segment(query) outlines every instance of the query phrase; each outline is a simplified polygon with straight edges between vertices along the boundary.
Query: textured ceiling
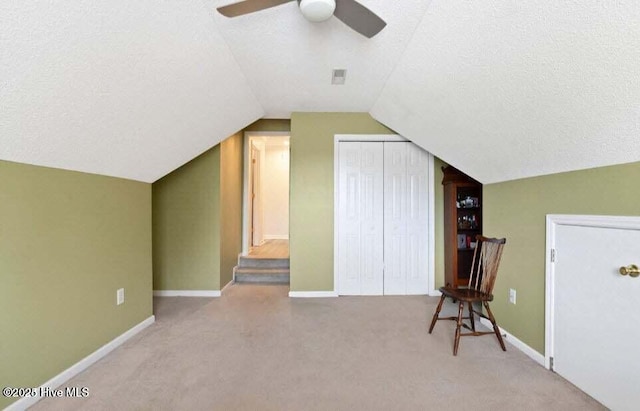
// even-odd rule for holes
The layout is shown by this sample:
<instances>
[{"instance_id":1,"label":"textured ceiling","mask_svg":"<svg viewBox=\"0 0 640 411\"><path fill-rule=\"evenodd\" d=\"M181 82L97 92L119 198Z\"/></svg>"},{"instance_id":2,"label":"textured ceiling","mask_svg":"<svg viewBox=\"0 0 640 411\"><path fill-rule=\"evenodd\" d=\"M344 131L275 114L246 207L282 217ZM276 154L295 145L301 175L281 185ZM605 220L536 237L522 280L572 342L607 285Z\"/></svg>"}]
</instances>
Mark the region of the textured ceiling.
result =
<instances>
[{"instance_id":1,"label":"textured ceiling","mask_svg":"<svg viewBox=\"0 0 640 411\"><path fill-rule=\"evenodd\" d=\"M178 167L263 115L263 111L225 42L213 25L204 4L200 0L186 1L124 0L68 2L2 0L0 7L0 159L101 174L151 182Z\"/></svg>"},{"instance_id":2,"label":"textured ceiling","mask_svg":"<svg viewBox=\"0 0 640 411\"><path fill-rule=\"evenodd\" d=\"M67 2L3 0L0 4L0 159L96 173L150 182L159 178L260 117L288 118L293 111L370 111L375 118L450 163L486 183L569 170L640 160L640 3L620 0L523 2L506 0L360 1L389 23L374 39L365 39L334 18L316 25L305 21L294 2L231 20L216 13L214 8L234 0L163 0ZM331 69L346 68L348 72L345 86L330 86Z\"/></svg>"},{"instance_id":3,"label":"textured ceiling","mask_svg":"<svg viewBox=\"0 0 640 411\"><path fill-rule=\"evenodd\" d=\"M402 54L428 6L429 1L419 0L394 1L382 0L363 0L359 1L388 22L386 28L373 38L368 39L352 30L335 17L321 23L310 23L301 15L296 1L256 13L229 19L214 11L216 7L234 2L234 0L206 0L216 25L229 45L232 52L269 118L289 118L293 111L368 112L376 101L386 81ZM331 75L334 68L347 68L346 85L331 85Z\"/></svg>"},{"instance_id":4,"label":"textured ceiling","mask_svg":"<svg viewBox=\"0 0 640 411\"><path fill-rule=\"evenodd\" d=\"M494 0L475 1L461 0L434 0L370 114L378 120L484 183L640 160L640 4L636 1L555 1L533 2Z\"/></svg>"}]
</instances>

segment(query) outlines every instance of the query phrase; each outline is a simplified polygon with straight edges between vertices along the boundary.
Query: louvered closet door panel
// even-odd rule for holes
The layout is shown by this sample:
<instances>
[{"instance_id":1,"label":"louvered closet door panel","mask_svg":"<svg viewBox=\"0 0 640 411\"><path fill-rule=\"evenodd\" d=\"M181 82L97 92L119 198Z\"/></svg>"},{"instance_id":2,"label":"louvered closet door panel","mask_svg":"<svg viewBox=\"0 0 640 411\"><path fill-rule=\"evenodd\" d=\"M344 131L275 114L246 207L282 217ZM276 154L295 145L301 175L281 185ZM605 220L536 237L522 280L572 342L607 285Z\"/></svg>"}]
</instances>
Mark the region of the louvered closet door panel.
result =
<instances>
[{"instance_id":1,"label":"louvered closet door panel","mask_svg":"<svg viewBox=\"0 0 640 411\"><path fill-rule=\"evenodd\" d=\"M339 292L343 295L382 295L383 289L383 143L341 142L339 154L339 215L338 262Z\"/></svg>"}]
</instances>

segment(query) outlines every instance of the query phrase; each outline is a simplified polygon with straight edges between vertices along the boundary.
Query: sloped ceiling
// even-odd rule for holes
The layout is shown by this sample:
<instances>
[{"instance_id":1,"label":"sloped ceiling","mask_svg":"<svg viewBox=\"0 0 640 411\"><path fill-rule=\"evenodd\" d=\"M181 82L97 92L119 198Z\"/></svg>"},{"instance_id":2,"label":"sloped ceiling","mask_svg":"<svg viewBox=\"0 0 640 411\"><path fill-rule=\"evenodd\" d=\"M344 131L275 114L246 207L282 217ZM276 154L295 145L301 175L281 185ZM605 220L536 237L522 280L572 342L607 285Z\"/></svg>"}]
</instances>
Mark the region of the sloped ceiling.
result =
<instances>
[{"instance_id":1,"label":"sloped ceiling","mask_svg":"<svg viewBox=\"0 0 640 411\"><path fill-rule=\"evenodd\" d=\"M388 26L372 40L360 36L335 18L315 25L304 20L294 2L243 17L226 19L214 9L234 0L164 0L65 2L7 0L0 2L0 159L63 168L153 182L258 118L288 118L293 111L369 111L378 120L485 183L550 173L640 160L640 3L620 0L523 2L514 0L409 0L403 1L359 0L387 21ZM346 86L330 86L331 69L348 69Z\"/></svg>"},{"instance_id":2,"label":"sloped ceiling","mask_svg":"<svg viewBox=\"0 0 640 411\"><path fill-rule=\"evenodd\" d=\"M640 4L636 1L572 1L436 0L431 3L408 47L371 111L375 118L445 160L485 183L640 160Z\"/></svg>"},{"instance_id":3,"label":"sloped ceiling","mask_svg":"<svg viewBox=\"0 0 640 411\"><path fill-rule=\"evenodd\" d=\"M200 0L185 1L123 0L68 2L2 0L0 7L0 159L122 177L151 183L263 115L263 111L225 42L213 24L205 6Z\"/></svg>"},{"instance_id":4,"label":"sloped ceiling","mask_svg":"<svg viewBox=\"0 0 640 411\"><path fill-rule=\"evenodd\" d=\"M342 112L368 112L380 94L385 83L405 49L428 7L429 1L419 0L390 1L386 0L365 0L359 1L387 21L387 27L372 39L368 39L352 30L336 18L313 24L307 21L300 12L296 1L248 15L230 19L214 11L216 7L234 2L234 0L206 0L216 25L229 45L233 54L263 107L268 118L288 118L293 111ZM345 85L335 86L330 83L333 68L347 68L347 77Z\"/></svg>"}]
</instances>

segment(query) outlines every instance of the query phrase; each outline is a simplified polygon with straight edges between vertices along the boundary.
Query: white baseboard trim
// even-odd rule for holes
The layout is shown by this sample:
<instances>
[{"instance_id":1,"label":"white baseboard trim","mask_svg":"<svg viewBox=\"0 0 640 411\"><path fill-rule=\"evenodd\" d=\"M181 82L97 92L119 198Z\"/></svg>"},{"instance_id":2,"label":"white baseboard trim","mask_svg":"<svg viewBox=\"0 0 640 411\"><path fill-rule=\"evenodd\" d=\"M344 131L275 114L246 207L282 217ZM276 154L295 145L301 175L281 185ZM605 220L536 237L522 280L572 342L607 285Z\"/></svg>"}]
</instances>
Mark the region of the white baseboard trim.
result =
<instances>
[{"instance_id":1,"label":"white baseboard trim","mask_svg":"<svg viewBox=\"0 0 640 411\"><path fill-rule=\"evenodd\" d=\"M263 236L264 240L288 240L290 236L286 235L274 235L266 234Z\"/></svg>"},{"instance_id":2,"label":"white baseboard trim","mask_svg":"<svg viewBox=\"0 0 640 411\"><path fill-rule=\"evenodd\" d=\"M545 367L545 358L543 354L541 354L505 330L501 327L499 327L501 334L505 335L505 341L509 343L513 346L521 351L540 365ZM489 329L494 329L490 321L484 318L480 318L480 322Z\"/></svg>"},{"instance_id":3,"label":"white baseboard trim","mask_svg":"<svg viewBox=\"0 0 640 411\"><path fill-rule=\"evenodd\" d=\"M153 290L153 297L221 297L221 291L219 290Z\"/></svg>"},{"instance_id":4,"label":"white baseboard trim","mask_svg":"<svg viewBox=\"0 0 640 411\"><path fill-rule=\"evenodd\" d=\"M109 342L78 362L59 374L55 376L36 389L38 393L46 392L46 389L56 389L95 363L147 327L155 322L155 316L152 315L133 327ZM24 410L38 402L43 396L34 396L32 397L24 397L14 402L4 409L4 411L15 411Z\"/></svg>"},{"instance_id":5,"label":"white baseboard trim","mask_svg":"<svg viewBox=\"0 0 640 411\"><path fill-rule=\"evenodd\" d=\"M234 276L231 281L230 281L222 288L220 292L221 294L225 292L226 289L235 283L235 269L234 272Z\"/></svg>"},{"instance_id":6,"label":"white baseboard trim","mask_svg":"<svg viewBox=\"0 0 640 411\"><path fill-rule=\"evenodd\" d=\"M437 297L441 297L442 295L442 293L438 290L431 290L428 295L430 296Z\"/></svg>"},{"instance_id":7,"label":"white baseboard trim","mask_svg":"<svg viewBox=\"0 0 640 411\"><path fill-rule=\"evenodd\" d=\"M289 297L294 298L325 298L338 297L338 294L334 291L289 291Z\"/></svg>"}]
</instances>

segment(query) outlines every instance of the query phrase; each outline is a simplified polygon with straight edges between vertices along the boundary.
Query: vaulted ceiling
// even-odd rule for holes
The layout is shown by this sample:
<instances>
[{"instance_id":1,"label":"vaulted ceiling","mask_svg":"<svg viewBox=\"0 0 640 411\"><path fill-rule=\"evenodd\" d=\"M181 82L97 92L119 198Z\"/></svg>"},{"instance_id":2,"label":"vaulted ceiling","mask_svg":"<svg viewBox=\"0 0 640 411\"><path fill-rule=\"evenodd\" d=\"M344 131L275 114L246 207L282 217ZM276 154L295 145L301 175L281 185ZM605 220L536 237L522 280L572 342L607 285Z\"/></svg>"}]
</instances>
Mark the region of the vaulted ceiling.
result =
<instances>
[{"instance_id":1,"label":"vaulted ceiling","mask_svg":"<svg viewBox=\"0 0 640 411\"><path fill-rule=\"evenodd\" d=\"M88 172L152 182L259 118L288 118L293 111L368 111L379 121L485 183L640 160L640 3L625 0L524 2L515 0L459 0L405 1L359 0L389 24L373 39L366 39L334 18L320 24L305 21L294 2L231 20L216 13L215 8L234 0L164 0L66 2L6 0L0 3L0 159ZM332 68L348 69L346 85L332 87L330 80Z\"/></svg>"}]
</instances>

